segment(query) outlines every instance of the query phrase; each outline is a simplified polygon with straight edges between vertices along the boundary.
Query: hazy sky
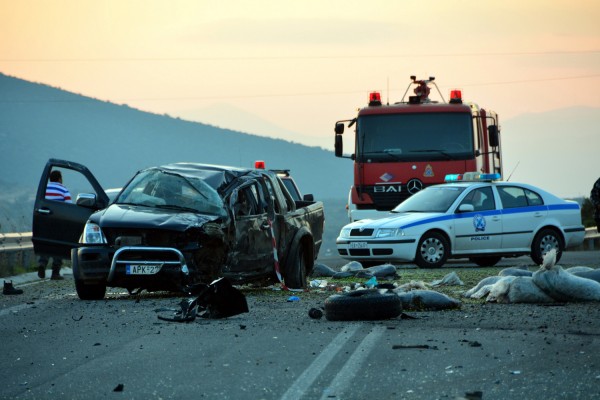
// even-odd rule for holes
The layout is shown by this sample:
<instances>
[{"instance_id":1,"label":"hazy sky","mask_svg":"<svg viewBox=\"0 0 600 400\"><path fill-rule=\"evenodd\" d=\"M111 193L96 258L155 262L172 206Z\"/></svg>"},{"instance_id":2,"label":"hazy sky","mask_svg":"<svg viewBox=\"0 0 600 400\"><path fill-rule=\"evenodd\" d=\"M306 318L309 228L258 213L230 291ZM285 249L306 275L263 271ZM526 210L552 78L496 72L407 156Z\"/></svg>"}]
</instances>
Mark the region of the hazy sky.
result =
<instances>
[{"instance_id":1,"label":"hazy sky","mask_svg":"<svg viewBox=\"0 0 600 400\"><path fill-rule=\"evenodd\" d=\"M230 107L261 118L286 131L313 138L332 149L334 121L353 117L357 108L366 105L369 90L382 90L384 99L399 102L413 74L420 78L434 76L445 97L452 88L462 88L464 98L499 112L501 121L521 114L578 105L600 107L600 1L596 0L442 0L244 1L164 0L0 0L0 72L152 112L191 119L217 109L233 115ZM234 117L220 117L219 126L241 129Z\"/></svg>"}]
</instances>

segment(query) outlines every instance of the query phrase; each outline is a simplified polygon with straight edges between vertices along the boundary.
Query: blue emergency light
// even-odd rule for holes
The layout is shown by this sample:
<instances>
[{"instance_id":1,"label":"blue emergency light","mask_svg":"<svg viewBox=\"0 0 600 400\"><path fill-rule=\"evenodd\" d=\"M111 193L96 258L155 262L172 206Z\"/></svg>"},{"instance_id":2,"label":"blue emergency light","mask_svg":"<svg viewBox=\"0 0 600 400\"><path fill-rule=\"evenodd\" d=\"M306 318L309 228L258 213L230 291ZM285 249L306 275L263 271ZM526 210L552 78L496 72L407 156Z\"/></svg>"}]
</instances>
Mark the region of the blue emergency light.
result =
<instances>
[{"instance_id":1,"label":"blue emergency light","mask_svg":"<svg viewBox=\"0 0 600 400\"><path fill-rule=\"evenodd\" d=\"M467 172L463 174L447 174L445 177L445 182L479 182L500 180L502 176L498 173L487 173L471 172Z\"/></svg>"}]
</instances>

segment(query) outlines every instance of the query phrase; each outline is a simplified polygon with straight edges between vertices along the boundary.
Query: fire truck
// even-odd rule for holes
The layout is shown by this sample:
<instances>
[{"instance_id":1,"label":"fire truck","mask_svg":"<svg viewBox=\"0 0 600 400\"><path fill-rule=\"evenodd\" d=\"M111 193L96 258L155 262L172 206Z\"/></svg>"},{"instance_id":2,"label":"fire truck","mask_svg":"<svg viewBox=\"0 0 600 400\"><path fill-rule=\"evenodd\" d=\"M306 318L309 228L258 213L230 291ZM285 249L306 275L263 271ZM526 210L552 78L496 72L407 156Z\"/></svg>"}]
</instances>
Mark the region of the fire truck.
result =
<instances>
[{"instance_id":1,"label":"fire truck","mask_svg":"<svg viewBox=\"0 0 600 400\"><path fill-rule=\"evenodd\" d=\"M392 104L382 104L380 92L370 92L368 106L360 109L354 119L337 121L335 125L335 156L354 160L354 181L349 193L347 209L350 221L381 218L396 206L413 194L428 186L443 183L446 174L473 171L502 174L501 144L498 117L494 111L484 109L473 103L463 102L461 90L450 90L449 102L445 101L433 77L421 81L411 75L411 80L400 102ZM355 127L354 144L354 153L350 155L343 153L343 136L345 127ZM429 95L434 86L441 100L430 100ZM412 87L414 95L405 98Z\"/></svg>"}]
</instances>

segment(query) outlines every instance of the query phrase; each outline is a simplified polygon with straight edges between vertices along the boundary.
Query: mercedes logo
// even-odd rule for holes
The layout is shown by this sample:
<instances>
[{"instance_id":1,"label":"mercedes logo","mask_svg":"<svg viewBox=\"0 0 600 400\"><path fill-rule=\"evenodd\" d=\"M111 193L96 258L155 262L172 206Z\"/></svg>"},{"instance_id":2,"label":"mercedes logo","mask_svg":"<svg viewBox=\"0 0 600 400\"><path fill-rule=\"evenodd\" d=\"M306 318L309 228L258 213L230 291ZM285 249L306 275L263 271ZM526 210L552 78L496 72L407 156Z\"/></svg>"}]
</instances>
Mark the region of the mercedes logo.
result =
<instances>
[{"instance_id":1,"label":"mercedes logo","mask_svg":"<svg viewBox=\"0 0 600 400\"><path fill-rule=\"evenodd\" d=\"M418 179L412 179L410 180L409 180L406 186L407 187L407 191L412 195L423 189L423 183Z\"/></svg>"}]
</instances>

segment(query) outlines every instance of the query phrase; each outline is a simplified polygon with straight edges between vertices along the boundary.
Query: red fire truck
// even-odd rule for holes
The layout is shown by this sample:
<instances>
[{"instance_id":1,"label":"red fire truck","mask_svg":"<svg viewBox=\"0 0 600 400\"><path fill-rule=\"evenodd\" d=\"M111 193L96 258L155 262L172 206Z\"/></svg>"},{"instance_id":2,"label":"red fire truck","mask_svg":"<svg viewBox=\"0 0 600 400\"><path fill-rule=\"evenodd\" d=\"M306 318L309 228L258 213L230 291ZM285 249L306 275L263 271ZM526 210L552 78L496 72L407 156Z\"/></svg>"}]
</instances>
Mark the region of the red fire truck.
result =
<instances>
[{"instance_id":1,"label":"red fire truck","mask_svg":"<svg viewBox=\"0 0 600 400\"><path fill-rule=\"evenodd\" d=\"M477 104L463 102L461 90L451 90L449 102L445 101L432 76L425 80L418 80L413 75L401 102L382 105L380 92L370 93L368 106L360 109L356 118L335 122L335 153L336 157L351 158L354 162L354 181L348 198L348 214L351 221L383 217L398 204L425 187L443 182L446 174L473 171L502 174L501 146L498 117L493 111L482 109ZM346 123L349 128L355 126L354 154L348 155L343 154L343 134ZM429 97L432 86L437 90L442 101L433 101ZM406 95L412 86L414 93L405 101Z\"/></svg>"}]
</instances>

